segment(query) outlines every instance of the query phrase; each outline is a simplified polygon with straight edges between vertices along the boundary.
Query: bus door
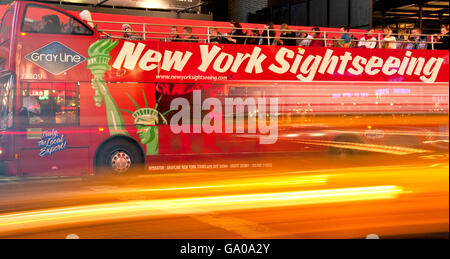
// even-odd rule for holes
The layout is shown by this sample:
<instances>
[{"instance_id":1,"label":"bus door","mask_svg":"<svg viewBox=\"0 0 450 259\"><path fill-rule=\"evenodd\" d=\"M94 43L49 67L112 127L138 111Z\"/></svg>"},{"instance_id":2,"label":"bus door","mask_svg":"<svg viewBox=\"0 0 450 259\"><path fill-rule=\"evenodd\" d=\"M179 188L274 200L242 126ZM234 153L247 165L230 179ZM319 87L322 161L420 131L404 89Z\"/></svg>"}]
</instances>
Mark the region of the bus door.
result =
<instances>
[{"instance_id":1,"label":"bus door","mask_svg":"<svg viewBox=\"0 0 450 259\"><path fill-rule=\"evenodd\" d=\"M80 103L79 84L71 82L22 82L20 85L21 93L20 108L18 112L19 120L18 120L22 133L16 137L16 153L18 154L20 163L19 168L19 175L33 176L34 175L63 175L67 176L74 175L78 175L89 172L89 161L88 150L89 142L84 129L80 127Z\"/></svg>"}]
</instances>

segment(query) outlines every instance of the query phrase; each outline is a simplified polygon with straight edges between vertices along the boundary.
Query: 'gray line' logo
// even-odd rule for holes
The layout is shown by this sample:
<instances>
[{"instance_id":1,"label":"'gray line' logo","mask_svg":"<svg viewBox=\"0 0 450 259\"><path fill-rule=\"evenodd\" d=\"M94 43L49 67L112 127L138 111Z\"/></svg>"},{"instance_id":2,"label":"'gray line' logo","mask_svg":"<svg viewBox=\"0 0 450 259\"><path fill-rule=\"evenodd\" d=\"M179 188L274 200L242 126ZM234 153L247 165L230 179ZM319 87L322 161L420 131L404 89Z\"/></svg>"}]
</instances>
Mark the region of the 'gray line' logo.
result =
<instances>
[{"instance_id":1,"label":"'gray line' logo","mask_svg":"<svg viewBox=\"0 0 450 259\"><path fill-rule=\"evenodd\" d=\"M26 55L24 58L49 72L55 75L59 75L68 70L84 62L86 58L63 44L55 41L45 46Z\"/></svg>"}]
</instances>

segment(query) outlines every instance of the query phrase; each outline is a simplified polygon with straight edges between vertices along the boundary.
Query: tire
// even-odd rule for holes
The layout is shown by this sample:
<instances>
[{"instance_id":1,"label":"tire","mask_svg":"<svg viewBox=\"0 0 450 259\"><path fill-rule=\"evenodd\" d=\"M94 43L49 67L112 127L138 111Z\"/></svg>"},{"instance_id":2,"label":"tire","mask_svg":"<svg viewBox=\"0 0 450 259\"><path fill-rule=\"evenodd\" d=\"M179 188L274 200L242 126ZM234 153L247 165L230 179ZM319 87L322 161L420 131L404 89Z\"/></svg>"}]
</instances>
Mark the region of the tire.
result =
<instances>
[{"instance_id":1,"label":"tire","mask_svg":"<svg viewBox=\"0 0 450 259\"><path fill-rule=\"evenodd\" d=\"M144 160L142 152L139 147L135 144L128 141L124 139L118 139L107 142L98 153L96 161L96 175L122 175L142 172L144 168Z\"/></svg>"},{"instance_id":2,"label":"tire","mask_svg":"<svg viewBox=\"0 0 450 259\"><path fill-rule=\"evenodd\" d=\"M360 150L343 148L330 146L329 149L329 156L332 158L344 159L349 158L356 157L356 156L364 154L365 152ZM358 136L348 134L350 135L341 135L332 140L335 142L337 142L354 143L359 144L364 144L364 141Z\"/></svg>"}]
</instances>

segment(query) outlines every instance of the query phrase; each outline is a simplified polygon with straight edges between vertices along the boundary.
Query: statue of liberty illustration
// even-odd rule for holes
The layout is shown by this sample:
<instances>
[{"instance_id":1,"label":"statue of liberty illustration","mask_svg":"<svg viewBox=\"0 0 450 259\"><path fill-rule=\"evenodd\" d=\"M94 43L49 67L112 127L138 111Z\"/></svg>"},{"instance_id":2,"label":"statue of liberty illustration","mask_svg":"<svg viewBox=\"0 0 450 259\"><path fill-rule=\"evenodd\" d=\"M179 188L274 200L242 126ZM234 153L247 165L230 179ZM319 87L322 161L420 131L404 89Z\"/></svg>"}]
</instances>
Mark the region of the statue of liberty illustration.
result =
<instances>
[{"instance_id":1,"label":"statue of liberty illustration","mask_svg":"<svg viewBox=\"0 0 450 259\"><path fill-rule=\"evenodd\" d=\"M120 42L107 39L95 41L88 49L89 58L87 61L87 68L90 70L94 77L91 82L92 87L95 91L94 101L97 107L101 107L103 102L105 107L110 135L129 135L125 128L124 120L116 103L110 93L104 77L105 73L111 68L108 63L111 58L110 53L118 44Z\"/></svg>"},{"instance_id":2,"label":"statue of liberty illustration","mask_svg":"<svg viewBox=\"0 0 450 259\"><path fill-rule=\"evenodd\" d=\"M167 121L165 117L171 110L161 113L157 110L162 96L162 94L158 99L157 103L156 103L154 108L150 108L145 94L144 90L142 90L145 102L145 108L140 108L136 101L127 93L127 95L135 106L137 110L134 112L128 110L122 109L121 110L128 113L132 115L134 119L134 123L137 129L137 132L141 141L141 143L147 145L147 155L155 155L159 154L159 137L158 130L159 118L160 116L162 119L162 124L167 125Z\"/></svg>"}]
</instances>

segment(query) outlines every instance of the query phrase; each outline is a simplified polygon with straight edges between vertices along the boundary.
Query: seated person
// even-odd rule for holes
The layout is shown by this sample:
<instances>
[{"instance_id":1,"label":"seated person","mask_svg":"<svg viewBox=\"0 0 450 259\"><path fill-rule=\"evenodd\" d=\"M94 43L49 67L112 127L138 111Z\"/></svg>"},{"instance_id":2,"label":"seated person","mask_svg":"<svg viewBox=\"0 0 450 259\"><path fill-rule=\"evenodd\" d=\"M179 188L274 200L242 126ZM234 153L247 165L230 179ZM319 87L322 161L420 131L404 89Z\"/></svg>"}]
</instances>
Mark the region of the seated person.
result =
<instances>
[{"instance_id":1,"label":"seated person","mask_svg":"<svg viewBox=\"0 0 450 259\"><path fill-rule=\"evenodd\" d=\"M192 28L190 27L184 27L183 32L183 36L184 36L182 40L180 41L185 42L197 43L198 42L198 38L197 38L193 35Z\"/></svg>"},{"instance_id":2,"label":"seated person","mask_svg":"<svg viewBox=\"0 0 450 259\"><path fill-rule=\"evenodd\" d=\"M132 28L129 24L123 24L122 27L123 34L123 38L130 40L142 40L142 39Z\"/></svg>"},{"instance_id":3,"label":"seated person","mask_svg":"<svg viewBox=\"0 0 450 259\"><path fill-rule=\"evenodd\" d=\"M49 33L61 33L61 26L59 18L57 15L46 15L42 17L42 29L38 32Z\"/></svg>"},{"instance_id":4,"label":"seated person","mask_svg":"<svg viewBox=\"0 0 450 259\"><path fill-rule=\"evenodd\" d=\"M64 25L62 29L62 32L68 34L84 34L88 33L88 30L73 18L70 18L70 19L67 24Z\"/></svg>"},{"instance_id":5,"label":"seated person","mask_svg":"<svg viewBox=\"0 0 450 259\"><path fill-rule=\"evenodd\" d=\"M178 32L178 30L176 26L172 26L171 29L171 35L169 37L169 41L174 42L182 41L181 40L181 38Z\"/></svg>"},{"instance_id":6,"label":"seated person","mask_svg":"<svg viewBox=\"0 0 450 259\"><path fill-rule=\"evenodd\" d=\"M210 37L210 41L208 42L212 43L223 44L230 43L218 30L217 28L210 28L209 31Z\"/></svg>"},{"instance_id":7,"label":"seated person","mask_svg":"<svg viewBox=\"0 0 450 259\"><path fill-rule=\"evenodd\" d=\"M260 38L260 33L258 29L256 28L252 30L250 30L250 37L248 38L246 38L245 44L254 45L255 45L259 44Z\"/></svg>"}]
</instances>

